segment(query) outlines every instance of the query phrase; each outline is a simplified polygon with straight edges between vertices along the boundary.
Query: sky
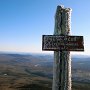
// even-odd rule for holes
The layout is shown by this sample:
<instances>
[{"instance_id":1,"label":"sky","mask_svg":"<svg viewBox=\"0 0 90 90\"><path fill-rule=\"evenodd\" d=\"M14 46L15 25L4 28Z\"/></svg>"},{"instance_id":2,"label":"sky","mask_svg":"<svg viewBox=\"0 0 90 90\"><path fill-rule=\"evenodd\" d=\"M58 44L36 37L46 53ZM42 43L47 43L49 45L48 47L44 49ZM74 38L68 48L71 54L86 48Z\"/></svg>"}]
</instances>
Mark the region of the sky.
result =
<instances>
[{"instance_id":1,"label":"sky","mask_svg":"<svg viewBox=\"0 0 90 90\"><path fill-rule=\"evenodd\" d=\"M42 51L42 35L53 35L54 30L54 26L55 22L54 18L57 6L60 5L64 5L65 8L72 8L71 23L71 35L84 36L84 52L73 52L71 53L78 54L76 53L81 54L90 55L90 32L89 28L90 24L90 0L0 0L0 51L18 52L25 52L42 53L52 53L47 51Z\"/></svg>"}]
</instances>

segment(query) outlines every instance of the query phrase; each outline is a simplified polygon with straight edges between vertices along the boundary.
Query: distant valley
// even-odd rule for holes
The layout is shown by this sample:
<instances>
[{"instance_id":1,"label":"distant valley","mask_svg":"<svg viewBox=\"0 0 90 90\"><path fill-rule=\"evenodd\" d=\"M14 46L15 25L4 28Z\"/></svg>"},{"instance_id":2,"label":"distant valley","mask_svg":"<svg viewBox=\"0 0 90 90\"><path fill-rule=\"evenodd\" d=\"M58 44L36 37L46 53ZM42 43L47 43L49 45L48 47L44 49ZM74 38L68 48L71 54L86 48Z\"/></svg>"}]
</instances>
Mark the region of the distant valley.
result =
<instances>
[{"instance_id":1,"label":"distant valley","mask_svg":"<svg viewBox=\"0 0 90 90\"><path fill-rule=\"evenodd\" d=\"M2 53L0 55L0 90L17 90L17 89L21 90L25 90L26 87L26 90L51 90L52 86L53 69L53 55L47 55L25 54L14 54L6 53L8 54ZM87 87L87 89L86 90L90 90L90 57L80 57L72 56L72 74L73 90L85 90L85 87ZM35 89L36 88L38 89Z\"/></svg>"}]
</instances>

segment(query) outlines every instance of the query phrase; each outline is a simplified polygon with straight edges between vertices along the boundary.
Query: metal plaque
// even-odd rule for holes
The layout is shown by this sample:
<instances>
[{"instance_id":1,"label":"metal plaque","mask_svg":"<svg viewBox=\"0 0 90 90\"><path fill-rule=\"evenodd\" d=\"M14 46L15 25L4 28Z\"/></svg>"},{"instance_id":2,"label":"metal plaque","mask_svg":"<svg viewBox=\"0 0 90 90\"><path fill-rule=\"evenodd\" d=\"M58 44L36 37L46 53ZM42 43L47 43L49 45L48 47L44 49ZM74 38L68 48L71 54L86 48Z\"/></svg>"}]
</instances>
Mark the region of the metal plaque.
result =
<instances>
[{"instance_id":1,"label":"metal plaque","mask_svg":"<svg viewBox=\"0 0 90 90\"><path fill-rule=\"evenodd\" d=\"M56 51L61 51L59 50L66 51L84 51L84 45L83 47L84 43L83 40L83 36L67 36L53 35L43 35L42 38L42 50Z\"/></svg>"}]
</instances>

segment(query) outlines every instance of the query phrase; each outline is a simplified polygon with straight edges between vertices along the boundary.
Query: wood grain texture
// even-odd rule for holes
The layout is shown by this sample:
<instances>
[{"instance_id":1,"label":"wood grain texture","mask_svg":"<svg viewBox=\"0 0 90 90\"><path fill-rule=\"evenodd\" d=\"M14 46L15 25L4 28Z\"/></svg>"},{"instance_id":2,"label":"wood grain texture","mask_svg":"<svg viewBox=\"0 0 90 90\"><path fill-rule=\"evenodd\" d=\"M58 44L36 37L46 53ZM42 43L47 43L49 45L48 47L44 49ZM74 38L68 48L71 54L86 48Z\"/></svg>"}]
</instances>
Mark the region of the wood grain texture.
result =
<instances>
[{"instance_id":1,"label":"wood grain texture","mask_svg":"<svg viewBox=\"0 0 90 90\"><path fill-rule=\"evenodd\" d=\"M54 51L54 57L53 72L53 83L52 90L71 90L71 62L70 51ZM71 24L70 26L71 18L70 20L71 16L71 9L69 8L65 8L62 6L57 6L57 8L55 18L55 22L54 35L63 35L65 36L70 35L70 31L71 27L70 28Z\"/></svg>"}]
</instances>

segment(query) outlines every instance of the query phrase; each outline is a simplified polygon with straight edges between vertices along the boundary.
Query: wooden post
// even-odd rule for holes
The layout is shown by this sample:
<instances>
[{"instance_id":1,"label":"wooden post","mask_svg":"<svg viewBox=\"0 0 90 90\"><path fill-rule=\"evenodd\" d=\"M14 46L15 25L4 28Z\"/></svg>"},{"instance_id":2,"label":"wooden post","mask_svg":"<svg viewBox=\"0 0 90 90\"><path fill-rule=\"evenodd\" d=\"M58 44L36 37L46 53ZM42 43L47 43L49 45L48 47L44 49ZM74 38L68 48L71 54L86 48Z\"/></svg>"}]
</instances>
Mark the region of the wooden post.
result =
<instances>
[{"instance_id":1,"label":"wooden post","mask_svg":"<svg viewBox=\"0 0 90 90\"><path fill-rule=\"evenodd\" d=\"M57 6L57 9L55 17L55 24L54 35L43 35L42 40L43 40L42 43L42 50L49 50L54 51L54 58L53 73L53 84L52 89L55 90L71 90L71 62L70 51L84 51L84 45L83 47L84 42L83 41L83 36L70 36L70 28L71 30L70 26L71 14L71 9L69 8L65 8L62 6Z\"/></svg>"},{"instance_id":2,"label":"wooden post","mask_svg":"<svg viewBox=\"0 0 90 90\"><path fill-rule=\"evenodd\" d=\"M71 90L71 62L70 51L54 51L54 58L53 73L53 83L52 90ZM57 6L57 8L55 18L55 24L54 35L65 35L63 36L67 35L66 36L70 34L70 28L71 30L70 26L71 10L70 8L65 8L62 6Z\"/></svg>"}]
</instances>

